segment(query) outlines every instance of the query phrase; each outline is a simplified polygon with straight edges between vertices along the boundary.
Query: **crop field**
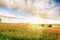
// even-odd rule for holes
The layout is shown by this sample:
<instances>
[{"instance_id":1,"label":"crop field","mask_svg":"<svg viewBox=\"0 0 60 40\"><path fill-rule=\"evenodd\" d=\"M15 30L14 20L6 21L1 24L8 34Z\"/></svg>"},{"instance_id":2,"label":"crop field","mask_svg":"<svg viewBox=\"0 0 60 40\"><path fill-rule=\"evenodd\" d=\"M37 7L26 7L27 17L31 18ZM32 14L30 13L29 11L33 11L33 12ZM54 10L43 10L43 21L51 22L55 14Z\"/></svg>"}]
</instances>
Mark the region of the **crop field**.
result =
<instances>
[{"instance_id":1,"label":"crop field","mask_svg":"<svg viewBox=\"0 0 60 40\"><path fill-rule=\"evenodd\" d=\"M58 24L52 24L51 23L52 27L49 27L49 24L38 24L40 25L36 24L30 24L26 23L28 24L20 23L22 24L10 23L0 23L0 40L60 40L60 25Z\"/></svg>"}]
</instances>

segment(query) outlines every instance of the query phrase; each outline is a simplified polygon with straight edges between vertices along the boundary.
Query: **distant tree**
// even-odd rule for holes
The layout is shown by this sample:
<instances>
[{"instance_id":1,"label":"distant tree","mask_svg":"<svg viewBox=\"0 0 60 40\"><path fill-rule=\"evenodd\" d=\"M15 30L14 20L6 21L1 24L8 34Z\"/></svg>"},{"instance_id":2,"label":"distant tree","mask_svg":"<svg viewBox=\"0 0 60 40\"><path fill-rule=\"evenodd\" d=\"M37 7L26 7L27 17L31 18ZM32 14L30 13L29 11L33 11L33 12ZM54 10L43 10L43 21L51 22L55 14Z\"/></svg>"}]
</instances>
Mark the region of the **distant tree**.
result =
<instances>
[{"instance_id":1,"label":"distant tree","mask_svg":"<svg viewBox=\"0 0 60 40\"><path fill-rule=\"evenodd\" d=\"M48 27L52 27L51 23Z\"/></svg>"},{"instance_id":2,"label":"distant tree","mask_svg":"<svg viewBox=\"0 0 60 40\"><path fill-rule=\"evenodd\" d=\"M0 21L1 23L1 19L0 17Z\"/></svg>"},{"instance_id":3,"label":"distant tree","mask_svg":"<svg viewBox=\"0 0 60 40\"><path fill-rule=\"evenodd\" d=\"M44 27L44 24L40 25L43 27Z\"/></svg>"}]
</instances>

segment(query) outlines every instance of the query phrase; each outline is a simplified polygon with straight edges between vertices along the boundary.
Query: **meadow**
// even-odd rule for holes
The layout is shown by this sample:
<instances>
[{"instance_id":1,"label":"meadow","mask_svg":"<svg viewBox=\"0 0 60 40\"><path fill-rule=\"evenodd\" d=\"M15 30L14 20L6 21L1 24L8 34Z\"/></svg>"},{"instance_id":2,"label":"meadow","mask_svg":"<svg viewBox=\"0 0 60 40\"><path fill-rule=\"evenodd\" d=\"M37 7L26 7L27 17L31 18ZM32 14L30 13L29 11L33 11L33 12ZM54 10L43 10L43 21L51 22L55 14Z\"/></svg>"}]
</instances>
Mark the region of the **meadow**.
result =
<instances>
[{"instance_id":1,"label":"meadow","mask_svg":"<svg viewBox=\"0 0 60 40\"><path fill-rule=\"evenodd\" d=\"M50 25L48 24L38 24L40 25L36 24L30 24L26 23L28 24L20 23L22 24L10 23L0 23L0 40L60 40L60 25L58 24L52 24L51 23L52 27L47 27Z\"/></svg>"}]
</instances>

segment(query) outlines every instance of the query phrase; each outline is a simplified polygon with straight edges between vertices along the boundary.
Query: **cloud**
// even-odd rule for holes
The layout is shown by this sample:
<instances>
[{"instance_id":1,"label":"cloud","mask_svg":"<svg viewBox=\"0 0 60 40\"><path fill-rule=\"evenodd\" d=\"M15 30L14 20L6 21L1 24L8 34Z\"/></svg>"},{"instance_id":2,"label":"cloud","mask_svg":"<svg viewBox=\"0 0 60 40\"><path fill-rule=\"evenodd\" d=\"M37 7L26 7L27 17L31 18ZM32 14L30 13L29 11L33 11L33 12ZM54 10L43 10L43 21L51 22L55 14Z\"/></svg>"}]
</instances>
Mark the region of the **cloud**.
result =
<instances>
[{"instance_id":1,"label":"cloud","mask_svg":"<svg viewBox=\"0 0 60 40\"><path fill-rule=\"evenodd\" d=\"M54 6L56 5L54 1L52 0L30 0L32 1L28 0L9 0L11 1L7 0L0 0L0 6L3 6L9 9L10 10L12 11L8 12L7 13L2 11L1 13L0 11L0 15L7 16L13 18L11 17L15 18L13 17L17 18L19 19L13 19L6 18L2 18L3 20L3 22L22 22L33 23L38 23L36 24L41 23L55 23L60 22L60 21L54 19L58 18L59 19L57 16L58 14L58 7ZM19 18L23 18L28 20L26 20L20 19ZM13 11L16 10L18 12ZM8 11L7 9L6 11ZM33 3L32 4L32 2L33 2ZM1 8L1 10L2 10L2 9ZM25 13L22 13L23 12ZM42 15L42 16L41 17L41 15ZM32 16L32 17L31 18L31 16ZM44 18L45 18L45 19L44 20ZM16 21L16 20L17 20L18 21Z\"/></svg>"}]
</instances>

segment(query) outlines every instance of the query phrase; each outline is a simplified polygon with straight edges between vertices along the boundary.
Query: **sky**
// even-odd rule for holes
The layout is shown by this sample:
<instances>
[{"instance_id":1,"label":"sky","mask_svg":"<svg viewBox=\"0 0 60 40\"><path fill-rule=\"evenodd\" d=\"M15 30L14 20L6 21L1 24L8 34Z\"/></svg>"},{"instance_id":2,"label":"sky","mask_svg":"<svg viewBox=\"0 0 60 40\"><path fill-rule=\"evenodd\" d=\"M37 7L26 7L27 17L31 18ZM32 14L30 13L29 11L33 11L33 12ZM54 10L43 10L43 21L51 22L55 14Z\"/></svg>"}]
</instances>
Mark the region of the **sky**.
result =
<instances>
[{"instance_id":1,"label":"sky","mask_svg":"<svg viewBox=\"0 0 60 40\"><path fill-rule=\"evenodd\" d=\"M60 16L60 0L0 0L0 14L2 21L2 22L15 23L33 23L38 24L45 23L49 24L47 23L60 23L60 18L59 20ZM57 20L56 21L56 19L57 19Z\"/></svg>"},{"instance_id":2,"label":"sky","mask_svg":"<svg viewBox=\"0 0 60 40\"><path fill-rule=\"evenodd\" d=\"M60 4L60 0L53 0L58 4Z\"/></svg>"}]
</instances>

